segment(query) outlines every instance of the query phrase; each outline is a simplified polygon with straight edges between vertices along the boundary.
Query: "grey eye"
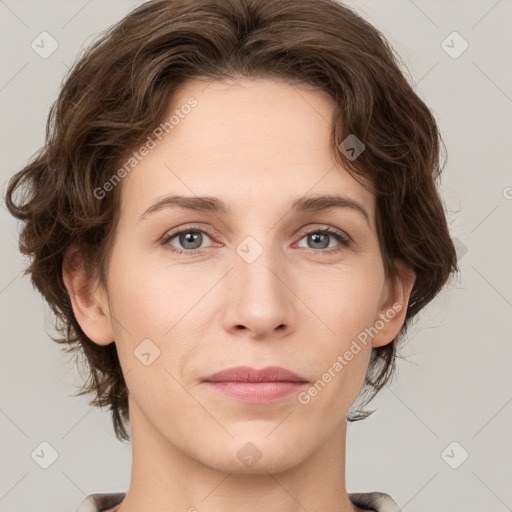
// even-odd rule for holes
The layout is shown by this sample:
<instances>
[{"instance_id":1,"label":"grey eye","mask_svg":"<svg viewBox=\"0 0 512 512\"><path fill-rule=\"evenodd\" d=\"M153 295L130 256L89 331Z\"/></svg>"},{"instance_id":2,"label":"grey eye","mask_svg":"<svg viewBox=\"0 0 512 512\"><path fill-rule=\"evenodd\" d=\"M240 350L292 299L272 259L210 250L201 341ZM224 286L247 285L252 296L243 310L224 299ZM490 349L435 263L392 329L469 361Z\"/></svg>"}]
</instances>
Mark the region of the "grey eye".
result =
<instances>
[{"instance_id":1,"label":"grey eye","mask_svg":"<svg viewBox=\"0 0 512 512\"><path fill-rule=\"evenodd\" d=\"M164 243L176 248L179 252L180 248L184 252L189 250L191 251L199 249L202 246L205 236L208 240L210 237L204 231L196 229L191 229L189 228L175 233L167 237L164 241ZM172 242L175 238L178 242L178 246L177 244Z\"/></svg>"}]
</instances>

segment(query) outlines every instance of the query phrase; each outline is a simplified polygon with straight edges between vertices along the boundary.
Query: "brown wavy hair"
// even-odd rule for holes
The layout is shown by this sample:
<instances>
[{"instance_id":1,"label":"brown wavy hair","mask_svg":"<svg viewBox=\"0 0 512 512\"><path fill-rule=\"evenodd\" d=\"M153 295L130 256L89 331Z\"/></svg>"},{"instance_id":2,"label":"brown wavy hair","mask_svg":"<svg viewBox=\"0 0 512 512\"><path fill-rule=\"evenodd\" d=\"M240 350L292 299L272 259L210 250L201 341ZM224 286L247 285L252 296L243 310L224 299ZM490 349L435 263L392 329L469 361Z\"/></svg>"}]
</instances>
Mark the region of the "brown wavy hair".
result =
<instances>
[{"instance_id":1,"label":"brown wavy hair","mask_svg":"<svg viewBox=\"0 0 512 512\"><path fill-rule=\"evenodd\" d=\"M78 244L86 271L106 286L109 260L119 214L120 184L102 200L93 191L106 183L130 153L142 143L163 120L174 93L187 81L194 78L213 80L260 77L284 79L291 84L304 84L328 93L334 102L330 143L333 156L350 174L376 196L376 225L387 278L398 275L392 259L399 258L414 270L416 277L402 329L392 343L373 350L361 396L366 395L365 405L390 381L398 354L396 344L401 340L412 318L437 295L452 273L458 270L455 248L451 240L437 184L446 161L441 164L441 150L445 148L432 112L414 91L400 66L406 67L381 33L347 6L333 0L154 0L142 4L95 39L70 69L47 119L45 144L9 181L5 202L11 214L24 222L19 239L19 250L32 259L25 271L56 315L55 324L60 337L51 337L68 351L78 351L87 364L88 378L77 395L93 394L90 405L110 408L115 433L118 440L128 440L128 392L114 343L100 347L84 334L74 315L61 272L66 248ZM352 161L337 147L351 133L366 145L362 154ZM357 410L348 421L360 420L374 411Z\"/></svg>"}]
</instances>

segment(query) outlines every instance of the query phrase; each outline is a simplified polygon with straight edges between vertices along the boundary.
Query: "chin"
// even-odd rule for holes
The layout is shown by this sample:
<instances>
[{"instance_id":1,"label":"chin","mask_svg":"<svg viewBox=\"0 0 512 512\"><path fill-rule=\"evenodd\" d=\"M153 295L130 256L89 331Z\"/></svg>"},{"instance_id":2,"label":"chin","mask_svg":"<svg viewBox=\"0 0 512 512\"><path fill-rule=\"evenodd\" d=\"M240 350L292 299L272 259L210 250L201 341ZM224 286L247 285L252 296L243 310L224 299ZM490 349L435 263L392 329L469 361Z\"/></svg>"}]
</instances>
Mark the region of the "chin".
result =
<instances>
[{"instance_id":1,"label":"chin","mask_svg":"<svg viewBox=\"0 0 512 512\"><path fill-rule=\"evenodd\" d=\"M210 448L208 460L204 460L204 455L198 458L203 464L211 467L218 471L240 475L247 474L257 474L278 473L286 471L298 465L308 456L307 449L307 443L301 442L283 429L281 435L273 433L269 436L267 430L251 433L246 431L245 435L236 436L223 443L211 443L215 448ZM302 446L302 450L297 449Z\"/></svg>"}]
</instances>

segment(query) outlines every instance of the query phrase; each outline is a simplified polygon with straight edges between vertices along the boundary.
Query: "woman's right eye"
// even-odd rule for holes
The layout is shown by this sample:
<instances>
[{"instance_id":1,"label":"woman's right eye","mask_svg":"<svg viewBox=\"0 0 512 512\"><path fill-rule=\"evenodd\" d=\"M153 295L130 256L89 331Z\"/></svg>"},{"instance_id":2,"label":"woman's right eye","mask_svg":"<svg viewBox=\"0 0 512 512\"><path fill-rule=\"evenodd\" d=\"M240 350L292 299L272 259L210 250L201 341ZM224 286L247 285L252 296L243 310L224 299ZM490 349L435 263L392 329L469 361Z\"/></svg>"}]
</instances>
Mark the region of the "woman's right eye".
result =
<instances>
[{"instance_id":1,"label":"woman's right eye","mask_svg":"<svg viewBox=\"0 0 512 512\"><path fill-rule=\"evenodd\" d=\"M171 247L171 251L179 253L188 253L196 251L200 251L205 248L200 247L205 237L210 238L209 234L205 230L194 227L190 227L176 231L165 236L161 243L168 248ZM176 239L178 244L182 247L176 247L170 243L172 239Z\"/></svg>"}]
</instances>

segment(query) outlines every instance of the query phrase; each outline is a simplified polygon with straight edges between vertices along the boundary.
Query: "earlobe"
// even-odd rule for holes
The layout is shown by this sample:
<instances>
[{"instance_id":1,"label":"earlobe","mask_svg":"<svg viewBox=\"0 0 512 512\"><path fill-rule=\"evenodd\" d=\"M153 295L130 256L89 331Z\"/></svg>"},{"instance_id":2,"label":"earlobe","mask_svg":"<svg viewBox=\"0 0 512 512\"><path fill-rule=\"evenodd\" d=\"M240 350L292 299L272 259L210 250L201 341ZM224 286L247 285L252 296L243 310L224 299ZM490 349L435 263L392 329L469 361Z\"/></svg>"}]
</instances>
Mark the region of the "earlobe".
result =
<instances>
[{"instance_id":1,"label":"earlobe","mask_svg":"<svg viewBox=\"0 0 512 512\"><path fill-rule=\"evenodd\" d=\"M383 294L382 304L375 322L375 329L378 331L372 339L372 347L384 346L394 340L399 333L405 321L409 300L415 281L416 275L412 268L408 266L402 261L398 259L394 261L398 271L396 278L386 283L385 290Z\"/></svg>"},{"instance_id":2,"label":"earlobe","mask_svg":"<svg viewBox=\"0 0 512 512\"><path fill-rule=\"evenodd\" d=\"M110 321L110 317L105 293L99 285L97 279L87 274L84 267L80 249L74 244L66 252L62 267L62 277L69 294L73 311L77 321L84 332L92 341L100 345L109 345L114 339Z\"/></svg>"}]
</instances>

